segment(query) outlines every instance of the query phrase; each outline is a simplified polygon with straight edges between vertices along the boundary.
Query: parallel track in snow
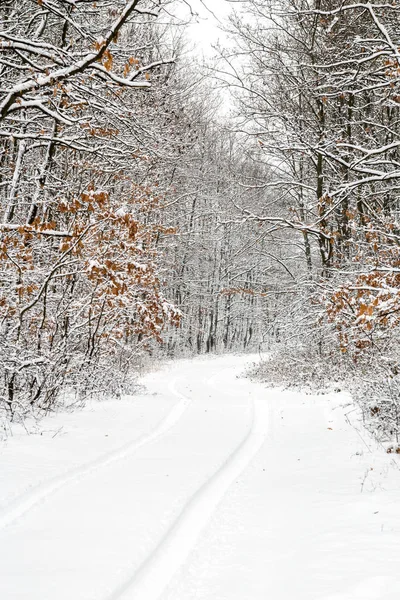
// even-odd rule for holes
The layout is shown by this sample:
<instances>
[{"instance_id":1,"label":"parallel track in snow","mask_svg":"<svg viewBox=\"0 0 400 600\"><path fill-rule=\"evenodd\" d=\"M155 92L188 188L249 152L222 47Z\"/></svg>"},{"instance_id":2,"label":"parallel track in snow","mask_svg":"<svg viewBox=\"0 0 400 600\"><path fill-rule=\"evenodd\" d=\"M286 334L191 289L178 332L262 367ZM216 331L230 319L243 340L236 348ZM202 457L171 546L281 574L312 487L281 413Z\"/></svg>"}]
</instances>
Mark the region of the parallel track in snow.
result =
<instances>
[{"instance_id":1,"label":"parallel track in snow","mask_svg":"<svg viewBox=\"0 0 400 600\"><path fill-rule=\"evenodd\" d=\"M214 474L209 477L189 499L175 520L154 549L144 561L139 568L134 570L121 585L116 588L105 600L158 600L179 568L184 564L190 552L194 547L200 535L227 491L232 484L246 468L262 447L267 437L269 428L269 411L264 400L256 398L253 402L251 425L245 436L239 444L227 457L223 463Z\"/></svg>"}]
</instances>

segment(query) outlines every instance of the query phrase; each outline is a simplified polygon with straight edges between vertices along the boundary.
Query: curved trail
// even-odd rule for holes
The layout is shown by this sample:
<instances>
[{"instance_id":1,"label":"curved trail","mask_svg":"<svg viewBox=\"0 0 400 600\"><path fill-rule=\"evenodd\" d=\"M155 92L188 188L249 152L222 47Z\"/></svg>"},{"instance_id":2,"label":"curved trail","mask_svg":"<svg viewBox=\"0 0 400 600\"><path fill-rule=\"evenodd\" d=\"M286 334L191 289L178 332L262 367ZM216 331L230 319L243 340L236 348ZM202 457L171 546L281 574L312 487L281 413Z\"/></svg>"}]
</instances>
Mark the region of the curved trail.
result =
<instances>
[{"instance_id":1,"label":"curved trail","mask_svg":"<svg viewBox=\"0 0 400 600\"><path fill-rule=\"evenodd\" d=\"M178 380L174 379L168 386L168 390L179 399L164 419L149 433L120 447L102 455L94 460L79 466L42 483L14 500L0 511L0 530L16 521L38 505L46 501L53 495L68 485L72 485L91 475L100 469L127 458L143 447L158 440L177 424L192 401L177 391L176 386Z\"/></svg>"},{"instance_id":2,"label":"curved trail","mask_svg":"<svg viewBox=\"0 0 400 600\"><path fill-rule=\"evenodd\" d=\"M245 437L214 474L195 492L157 546L140 567L120 586L111 595L107 596L107 600L157 600L170 581L177 570L185 561L196 542L200 534L228 489L237 477L241 474L263 445L268 432L268 416L264 401L256 399L253 404L253 410L251 426Z\"/></svg>"}]
</instances>

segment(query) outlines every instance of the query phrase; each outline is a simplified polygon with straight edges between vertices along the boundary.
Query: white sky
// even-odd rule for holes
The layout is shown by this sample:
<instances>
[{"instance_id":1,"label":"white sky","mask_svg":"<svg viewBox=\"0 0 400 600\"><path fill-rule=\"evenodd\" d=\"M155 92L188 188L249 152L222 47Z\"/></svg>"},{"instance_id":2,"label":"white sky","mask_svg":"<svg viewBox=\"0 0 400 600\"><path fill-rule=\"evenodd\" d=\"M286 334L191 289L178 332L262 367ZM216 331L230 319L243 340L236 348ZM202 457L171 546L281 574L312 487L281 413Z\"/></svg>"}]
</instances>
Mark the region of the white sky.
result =
<instances>
[{"instance_id":1,"label":"white sky","mask_svg":"<svg viewBox=\"0 0 400 600\"><path fill-rule=\"evenodd\" d=\"M191 7L193 12L199 15L188 28L188 36L193 43L196 51L205 55L209 55L213 53L212 47L219 39L224 41L225 35L219 28L220 24L218 20L223 21L228 15L233 5L227 0L190 0L186 0ZM186 8L184 14L190 14L189 8Z\"/></svg>"}]
</instances>

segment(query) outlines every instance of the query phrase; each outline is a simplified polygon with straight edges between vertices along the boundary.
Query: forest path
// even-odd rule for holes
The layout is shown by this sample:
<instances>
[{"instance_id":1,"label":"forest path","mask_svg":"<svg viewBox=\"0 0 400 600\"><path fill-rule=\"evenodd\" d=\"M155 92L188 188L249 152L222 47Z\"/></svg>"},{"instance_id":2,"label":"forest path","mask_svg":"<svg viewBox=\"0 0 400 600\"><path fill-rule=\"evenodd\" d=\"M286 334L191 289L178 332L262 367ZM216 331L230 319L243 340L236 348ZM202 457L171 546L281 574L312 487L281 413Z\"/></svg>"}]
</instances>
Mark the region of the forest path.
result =
<instances>
[{"instance_id":1,"label":"forest path","mask_svg":"<svg viewBox=\"0 0 400 600\"><path fill-rule=\"evenodd\" d=\"M127 400L94 404L72 415L59 415L45 421L49 428L42 435L28 436L17 432L0 449L0 599L9 600L262 600L271 595L275 600L399 600L400 576L398 569L400 474L394 463L362 432L352 427L345 416L347 395L311 396L268 389L238 376L255 357L228 356L177 361L143 378L148 392Z\"/></svg>"}]
</instances>

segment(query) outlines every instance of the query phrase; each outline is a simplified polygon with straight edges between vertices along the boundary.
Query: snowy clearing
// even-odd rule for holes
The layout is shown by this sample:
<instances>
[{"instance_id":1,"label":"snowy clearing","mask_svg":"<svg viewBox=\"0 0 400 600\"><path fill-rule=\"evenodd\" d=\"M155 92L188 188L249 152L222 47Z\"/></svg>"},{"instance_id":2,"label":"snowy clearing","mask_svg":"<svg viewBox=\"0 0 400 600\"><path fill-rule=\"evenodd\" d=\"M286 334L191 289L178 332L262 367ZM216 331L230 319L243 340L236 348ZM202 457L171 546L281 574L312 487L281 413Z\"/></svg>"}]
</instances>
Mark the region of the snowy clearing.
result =
<instances>
[{"instance_id":1,"label":"snowy clearing","mask_svg":"<svg viewBox=\"0 0 400 600\"><path fill-rule=\"evenodd\" d=\"M400 576L397 553L400 539L400 458L386 455L357 423L357 413L345 394L314 396L269 389L238 376L255 357L228 356L176 361L143 378L147 393L120 400L95 403L74 414L62 414L44 419L41 435L27 435L14 426L14 435L0 445L0 598L4 600L266 600L399 600Z\"/></svg>"}]
</instances>

